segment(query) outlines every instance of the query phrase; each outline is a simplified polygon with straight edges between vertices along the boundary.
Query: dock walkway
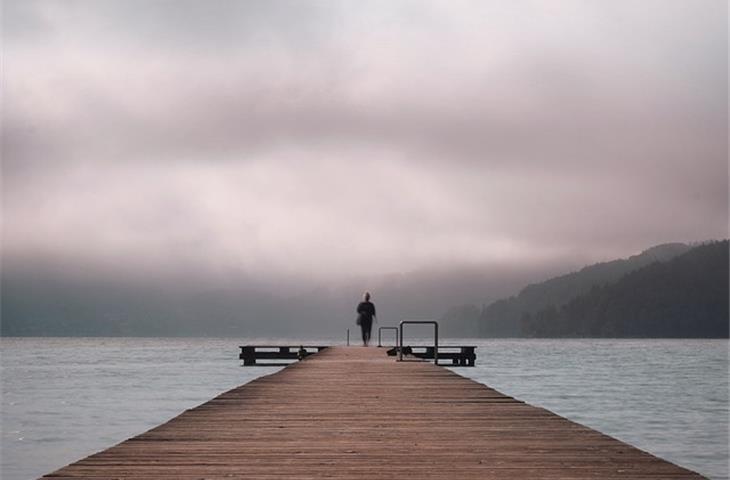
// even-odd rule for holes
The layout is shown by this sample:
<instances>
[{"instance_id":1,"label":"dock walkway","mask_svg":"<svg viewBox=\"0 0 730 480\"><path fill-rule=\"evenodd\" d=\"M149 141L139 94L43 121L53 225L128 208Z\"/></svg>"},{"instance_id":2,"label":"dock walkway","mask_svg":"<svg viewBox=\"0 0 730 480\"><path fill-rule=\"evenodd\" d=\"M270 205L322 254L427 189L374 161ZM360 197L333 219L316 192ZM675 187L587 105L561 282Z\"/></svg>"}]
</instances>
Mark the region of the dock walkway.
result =
<instances>
[{"instance_id":1,"label":"dock walkway","mask_svg":"<svg viewBox=\"0 0 730 480\"><path fill-rule=\"evenodd\" d=\"M289 478L299 480L321 478L358 479L655 479L696 479L704 477L538 407L530 406L444 368L423 362L397 362L382 349L355 347L331 347L303 361L229 391L145 433L65 467L44 477L60 479L274 479Z\"/></svg>"}]
</instances>

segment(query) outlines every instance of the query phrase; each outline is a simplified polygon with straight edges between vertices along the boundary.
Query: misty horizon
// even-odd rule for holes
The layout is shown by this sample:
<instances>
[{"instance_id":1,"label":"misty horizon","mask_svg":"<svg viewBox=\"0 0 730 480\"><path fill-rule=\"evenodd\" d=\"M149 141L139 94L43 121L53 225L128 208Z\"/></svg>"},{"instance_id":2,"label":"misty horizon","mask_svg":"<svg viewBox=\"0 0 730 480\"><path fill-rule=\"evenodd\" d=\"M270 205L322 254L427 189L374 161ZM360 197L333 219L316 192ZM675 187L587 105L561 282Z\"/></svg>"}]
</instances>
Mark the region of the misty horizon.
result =
<instances>
[{"instance_id":1,"label":"misty horizon","mask_svg":"<svg viewBox=\"0 0 730 480\"><path fill-rule=\"evenodd\" d=\"M442 335L449 337L478 335L482 327L472 324L475 319L459 318L459 308L476 308L477 315L497 300L510 298L547 280L553 281L604 265L612 271L619 267L611 264L649 256L634 267L625 266L626 271L691 250L694 246L673 243L652 247L631 257L566 269L558 265L548 265L532 270L508 269L424 271L360 279L354 278L331 283L275 284L255 279L224 284L214 281L179 281L172 277L130 277L107 271L53 269L46 263L38 264L35 270L27 263L17 270L4 270L3 307L3 314L8 316L3 326L3 335L160 336L296 336L300 338L341 337L347 328L354 329L354 308L365 290L371 291L377 307L380 326L395 325L403 319L440 319ZM672 254L662 253L653 261L655 249L676 250Z\"/></svg>"}]
</instances>

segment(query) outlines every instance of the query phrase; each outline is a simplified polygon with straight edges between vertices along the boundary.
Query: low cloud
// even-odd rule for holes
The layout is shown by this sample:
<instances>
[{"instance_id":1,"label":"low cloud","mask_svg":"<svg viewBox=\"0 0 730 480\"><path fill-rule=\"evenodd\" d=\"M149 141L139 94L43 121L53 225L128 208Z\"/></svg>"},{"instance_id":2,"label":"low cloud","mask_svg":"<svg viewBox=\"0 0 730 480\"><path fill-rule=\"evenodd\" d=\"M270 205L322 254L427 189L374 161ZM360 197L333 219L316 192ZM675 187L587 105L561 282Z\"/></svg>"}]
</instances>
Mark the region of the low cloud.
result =
<instances>
[{"instance_id":1,"label":"low cloud","mask_svg":"<svg viewBox=\"0 0 730 480\"><path fill-rule=\"evenodd\" d=\"M561 262L566 266L624 256L663 241L693 241L727 236L727 5L723 2L315 2L9 2L4 11L3 186L3 254L5 258L49 258L111 266L274 278L334 280L360 275L500 265L524 268Z\"/></svg>"}]
</instances>

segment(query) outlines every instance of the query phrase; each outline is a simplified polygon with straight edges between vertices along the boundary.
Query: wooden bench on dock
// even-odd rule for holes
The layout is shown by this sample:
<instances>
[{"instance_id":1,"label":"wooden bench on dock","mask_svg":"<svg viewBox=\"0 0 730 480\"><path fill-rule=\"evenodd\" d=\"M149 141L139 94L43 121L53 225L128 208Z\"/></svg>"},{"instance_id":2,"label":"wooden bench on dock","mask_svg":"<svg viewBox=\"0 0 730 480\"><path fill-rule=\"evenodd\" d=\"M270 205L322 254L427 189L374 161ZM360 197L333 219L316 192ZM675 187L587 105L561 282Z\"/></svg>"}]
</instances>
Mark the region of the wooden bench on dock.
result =
<instances>
[{"instance_id":1,"label":"wooden bench on dock","mask_svg":"<svg viewBox=\"0 0 730 480\"><path fill-rule=\"evenodd\" d=\"M327 346L305 346L307 345L292 346L250 345L240 346L241 351L238 358L243 361L243 366L283 366L287 363L279 362L268 362L262 363L257 360L279 360L294 361L301 360L312 354L317 353L327 348Z\"/></svg>"},{"instance_id":2,"label":"wooden bench on dock","mask_svg":"<svg viewBox=\"0 0 730 480\"><path fill-rule=\"evenodd\" d=\"M476 356L476 346L438 346L438 360L440 365L456 367L455 366L471 367L475 366ZM404 346L404 355L425 360L434 360L435 347L431 346ZM386 352L390 356L398 356L399 347L393 347ZM443 361L451 361L449 365Z\"/></svg>"},{"instance_id":3,"label":"wooden bench on dock","mask_svg":"<svg viewBox=\"0 0 730 480\"><path fill-rule=\"evenodd\" d=\"M542 408L534 407L430 362L398 362L379 348L333 347L224 393L148 431L45 476L57 480L93 480L110 479L143 480L163 479L176 480L311 479L334 478L345 480L407 479L430 480L458 479L601 480L691 480L705 477Z\"/></svg>"}]
</instances>

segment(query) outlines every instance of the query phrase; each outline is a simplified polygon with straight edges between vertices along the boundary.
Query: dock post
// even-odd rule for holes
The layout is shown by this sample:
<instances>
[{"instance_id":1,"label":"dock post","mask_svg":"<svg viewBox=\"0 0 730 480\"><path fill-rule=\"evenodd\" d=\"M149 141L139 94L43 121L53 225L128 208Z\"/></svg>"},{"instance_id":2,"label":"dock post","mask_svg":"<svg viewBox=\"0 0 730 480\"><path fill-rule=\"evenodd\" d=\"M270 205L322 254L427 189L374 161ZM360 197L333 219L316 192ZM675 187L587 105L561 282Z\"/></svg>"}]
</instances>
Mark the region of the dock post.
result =
<instances>
[{"instance_id":1,"label":"dock post","mask_svg":"<svg viewBox=\"0 0 730 480\"><path fill-rule=\"evenodd\" d=\"M350 330L348 327L347 332L347 346L351 345L350 344Z\"/></svg>"},{"instance_id":2,"label":"dock post","mask_svg":"<svg viewBox=\"0 0 730 480\"><path fill-rule=\"evenodd\" d=\"M434 351L434 364L438 366L438 348L439 350L438 341L439 337L438 326L438 322L434 322L434 334L435 338L434 342L435 346Z\"/></svg>"}]
</instances>

